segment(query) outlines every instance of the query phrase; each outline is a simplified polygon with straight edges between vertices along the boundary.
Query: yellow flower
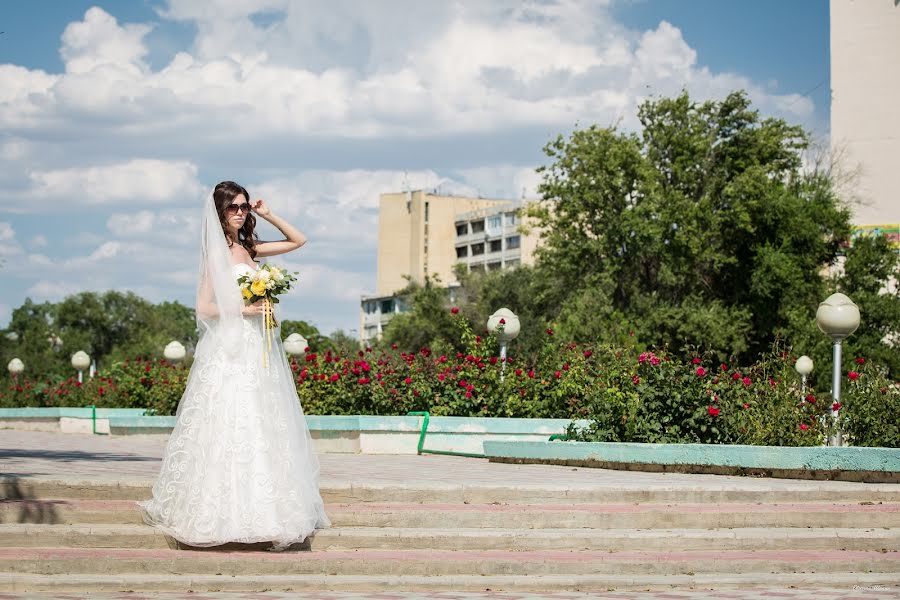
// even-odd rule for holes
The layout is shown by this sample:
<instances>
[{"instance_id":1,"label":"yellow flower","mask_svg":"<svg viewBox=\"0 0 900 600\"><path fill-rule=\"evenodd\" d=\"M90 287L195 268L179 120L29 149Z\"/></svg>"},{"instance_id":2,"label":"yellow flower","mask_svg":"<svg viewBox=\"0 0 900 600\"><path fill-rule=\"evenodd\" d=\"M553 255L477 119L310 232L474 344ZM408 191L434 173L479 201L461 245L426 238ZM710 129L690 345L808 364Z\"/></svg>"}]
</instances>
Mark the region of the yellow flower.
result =
<instances>
[{"instance_id":1,"label":"yellow flower","mask_svg":"<svg viewBox=\"0 0 900 600\"><path fill-rule=\"evenodd\" d=\"M261 280L257 280L251 284L250 289L254 295L262 297L267 292L266 282Z\"/></svg>"},{"instance_id":2,"label":"yellow flower","mask_svg":"<svg viewBox=\"0 0 900 600\"><path fill-rule=\"evenodd\" d=\"M242 294L245 299L250 299L253 295L253 293L247 288L242 288Z\"/></svg>"}]
</instances>

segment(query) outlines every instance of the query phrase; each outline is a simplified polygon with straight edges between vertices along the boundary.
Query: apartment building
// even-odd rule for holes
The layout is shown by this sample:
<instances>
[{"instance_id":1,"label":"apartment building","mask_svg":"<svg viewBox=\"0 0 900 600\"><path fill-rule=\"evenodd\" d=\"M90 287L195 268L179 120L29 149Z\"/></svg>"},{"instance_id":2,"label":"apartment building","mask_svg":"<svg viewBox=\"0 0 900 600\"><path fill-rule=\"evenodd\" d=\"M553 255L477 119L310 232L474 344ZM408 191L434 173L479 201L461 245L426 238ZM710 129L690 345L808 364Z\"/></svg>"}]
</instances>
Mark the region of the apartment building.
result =
<instances>
[{"instance_id":1,"label":"apartment building","mask_svg":"<svg viewBox=\"0 0 900 600\"><path fill-rule=\"evenodd\" d=\"M406 309L397 293L408 285L409 281L424 283L425 275L436 276L451 290L458 285L454 270L457 263L465 264L470 270L512 268L522 264L531 264L538 237L534 234L524 235L518 231L521 218L518 213L521 202L504 199L490 199L438 194L423 190L382 194L379 199L379 226L376 293L361 297L359 335L361 344L380 337L391 318Z\"/></svg>"},{"instance_id":2,"label":"apartment building","mask_svg":"<svg viewBox=\"0 0 900 600\"><path fill-rule=\"evenodd\" d=\"M897 65L897 58L900 54L900 4L895 0L830 0L831 106L831 142L833 152L841 157L843 169L857 171L858 179L852 183L852 192L858 202L854 207L854 221L858 228L857 234L872 233L886 235L900 247L900 170L897 165L900 154L900 111L897 106L897 99L900 95L900 69Z\"/></svg>"}]
</instances>

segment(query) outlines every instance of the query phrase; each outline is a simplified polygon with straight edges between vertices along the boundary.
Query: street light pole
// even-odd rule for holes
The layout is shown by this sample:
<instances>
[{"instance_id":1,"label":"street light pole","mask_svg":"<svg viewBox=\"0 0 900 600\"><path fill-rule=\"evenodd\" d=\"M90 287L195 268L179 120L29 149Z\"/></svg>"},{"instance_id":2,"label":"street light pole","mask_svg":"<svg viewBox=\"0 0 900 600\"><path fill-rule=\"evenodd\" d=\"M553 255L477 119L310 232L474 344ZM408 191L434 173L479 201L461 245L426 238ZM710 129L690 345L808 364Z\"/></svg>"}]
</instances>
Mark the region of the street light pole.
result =
<instances>
[{"instance_id":1,"label":"street light pole","mask_svg":"<svg viewBox=\"0 0 900 600\"><path fill-rule=\"evenodd\" d=\"M505 308L501 308L491 315L487 322L487 329L492 333L502 326L502 330L498 332L498 339L500 347L501 371L500 380L504 381L507 350L508 342L516 338L520 330L520 325L518 317L511 311Z\"/></svg>"},{"instance_id":2,"label":"street light pole","mask_svg":"<svg viewBox=\"0 0 900 600\"><path fill-rule=\"evenodd\" d=\"M816 322L821 331L833 339L833 359L832 388L833 406L840 402L842 341L858 328L860 321L859 309L846 294L836 293L830 296L820 304L816 314ZM829 446L842 446L842 433L838 424L838 411L832 408L832 418L835 425L835 432L829 440Z\"/></svg>"},{"instance_id":3,"label":"street light pole","mask_svg":"<svg viewBox=\"0 0 900 600\"><path fill-rule=\"evenodd\" d=\"M804 397L806 396L806 389L807 377L813 370L813 362L811 358L805 355L803 355L796 360L795 369L801 376L801 392Z\"/></svg>"},{"instance_id":4,"label":"street light pole","mask_svg":"<svg viewBox=\"0 0 900 600\"><path fill-rule=\"evenodd\" d=\"M78 382L83 384L83 371L89 367L91 363L91 359L87 353L83 351L79 351L72 355L71 362L72 366L78 371Z\"/></svg>"}]
</instances>

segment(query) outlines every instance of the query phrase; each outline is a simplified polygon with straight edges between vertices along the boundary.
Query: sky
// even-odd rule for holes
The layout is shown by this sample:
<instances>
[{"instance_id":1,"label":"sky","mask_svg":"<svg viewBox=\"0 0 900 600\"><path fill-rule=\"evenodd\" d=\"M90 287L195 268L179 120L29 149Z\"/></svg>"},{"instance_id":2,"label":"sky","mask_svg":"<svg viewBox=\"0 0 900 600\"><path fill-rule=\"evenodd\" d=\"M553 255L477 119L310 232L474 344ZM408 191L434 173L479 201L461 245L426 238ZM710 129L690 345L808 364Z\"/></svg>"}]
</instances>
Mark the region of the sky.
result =
<instances>
[{"instance_id":1,"label":"sky","mask_svg":"<svg viewBox=\"0 0 900 600\"><path fill-rule=\"evenodd\" d=\"M502 198L534 197L539 178L533 170L546 162L541 149L551 138L594 123L637 130L636 107L646 97L688 91L695 99L721 99L732 90L745 89L762 114L785 118L826 140L830 105L827 0L459 0L140 0L128 1L37 0L0 3L0 288L0 328L24 300L55 301L80 291L129 290L151 301L176 300L193 305L202 204L217 181L236 180L306 234L310 242L298 251L270 261L300 271L298 284L280 304L281 318L306 320L327 334L339 329L356 334L360 296L375 290L378 194L410 187ZM258 228L262 240L278 239L278 232L264 223Z\"/></svg>"}]
</instances>

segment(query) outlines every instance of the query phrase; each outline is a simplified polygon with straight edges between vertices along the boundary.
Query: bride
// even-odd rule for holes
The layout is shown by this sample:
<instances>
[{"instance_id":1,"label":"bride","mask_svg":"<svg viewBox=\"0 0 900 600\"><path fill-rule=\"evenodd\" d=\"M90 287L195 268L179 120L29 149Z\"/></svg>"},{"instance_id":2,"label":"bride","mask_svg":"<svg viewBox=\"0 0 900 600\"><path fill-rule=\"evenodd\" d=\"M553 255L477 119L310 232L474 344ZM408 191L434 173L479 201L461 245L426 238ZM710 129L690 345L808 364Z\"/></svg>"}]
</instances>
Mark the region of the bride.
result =
<instances>
[{"instance_id":1,"label":"bride","mask_svg":"<svg viewBox=\"0 0 900 600\"><path fill-rule=\"evenodd\" d=\"M278 333L266 367L263 363L263 303L244 306L236 278L256 270L255 258L289 253L306 243L304 235L270 210L262 199L250 204L248 191L232 181L219 183L205 205L196 311L200 336L183 397L178 406L176 424L166 446L161 469L150 500L139 503L144 521L187 546L205 547L232 543L272 542L271 550L283 550L306 539L315 529L330 525L318 490L319 464ZM287 239L273 242L257 241L254 213L279 229Z\"/></svg>"}]
</instances>

